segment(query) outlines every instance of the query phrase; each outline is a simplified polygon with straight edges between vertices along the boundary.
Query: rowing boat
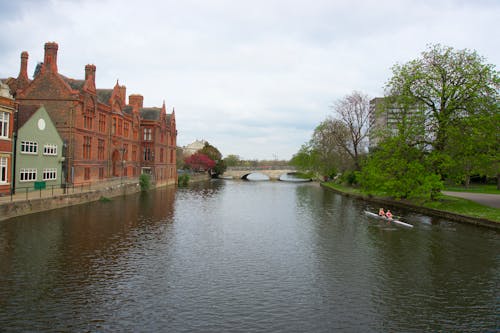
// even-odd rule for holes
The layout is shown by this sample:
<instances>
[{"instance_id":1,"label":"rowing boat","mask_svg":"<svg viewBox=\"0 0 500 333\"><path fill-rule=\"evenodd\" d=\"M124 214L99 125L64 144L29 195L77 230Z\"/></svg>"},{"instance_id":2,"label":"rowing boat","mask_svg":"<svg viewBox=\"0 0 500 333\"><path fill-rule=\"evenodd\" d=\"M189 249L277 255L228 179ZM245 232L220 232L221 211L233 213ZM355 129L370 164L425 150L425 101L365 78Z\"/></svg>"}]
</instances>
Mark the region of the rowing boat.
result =
<instances>
[{"instance_id":1,"label":"rowing boat","mask_svg":"<svg viewBox=\"0 0 500 333\"><path fill-rule=\"evenodd\" d=\"M378 214L367 211L365 211L365 214L371 217L377 218L380 219L393 223L406 227L411 228L413 228L413 225L396 219L390 219L390 221L387 217L378 215Z\"/></svg>"}]
</instances>

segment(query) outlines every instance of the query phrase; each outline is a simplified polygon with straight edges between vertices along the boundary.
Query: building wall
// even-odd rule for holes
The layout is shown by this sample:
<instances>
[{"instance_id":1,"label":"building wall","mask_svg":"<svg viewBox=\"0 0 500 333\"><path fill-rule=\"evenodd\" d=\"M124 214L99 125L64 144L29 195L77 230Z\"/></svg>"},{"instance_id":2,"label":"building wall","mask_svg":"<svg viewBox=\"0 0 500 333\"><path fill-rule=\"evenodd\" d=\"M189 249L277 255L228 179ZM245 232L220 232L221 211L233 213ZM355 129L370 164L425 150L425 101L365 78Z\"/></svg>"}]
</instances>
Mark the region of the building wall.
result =
<instances>
[{"instance_id":1,"label":"building wall","mask_svg":"<svg viewBox=\"0 0 500 333\"><path fill-rule=\"evenodd\" d=\"M143 99L141 95L129 95L129 105L126 105L126 87L117 84L111 89L96 89L95 84L96 67L92 65L85 65L85 80L70 79L59 74L57 66L57 56L58 44L46 42L44 63L38 75L23 89L18 91L17 96L19 103L28 105L43 104L50 115L66 146L65 155L65 165L68 182L77 184L117 177L138 177L144 167L150 168L155 176L159 175L161 180L168 176L170 181L177 178L175 171L167 172L163 170L166 166L159 162L160 158L143 161L142 124L140 113ZM155 156L159 156L161 147L167 149L164 144L156 141L157 128L163 127L165 131L170 131L170 136L176 138L175 118L172 113L174 128L166 122L165 114L146 125L155 129L155 138L152 143ZM23 71L26 66L21 66L20 78L27 75ZM104 128L99 124L102 116L105 123ZM129 131L125 133L125 123L128 123ZM163 105L162 112L167 114ZM27 61L27 53L23 61ZM175 153L173 164L175 169Z\"/></svg>"},{"instance_id":2,"label":"building wall","mask_svg":"<svg viewBox=\"0 0 500 333\"><path fill-rule=\"evenodd\" d=\"M9 194L11 190L12 178L13 154L13 130L15 110L15 104L13 98L8 92L8 88L0 82L1 87L0 88L0 119L2 123L0 135L0 195L4 195Z\"/></svg>"},{"instance_id":3,"label":"building wall","mask_svg":"<svg viewBox=\"0 0 500 333\"><path fill-rule=\"evenodd\" d=\"M26 189L33 190L35 182L45 181L47 187L54 186L60 186L62 177L62 159L63 141L59 135L49 115L43 106L42 106L30 117L18 131L18 135L16 147L16 169L15 174L17 191ZM23 142L29 142L36 143L37 147L36 153L23 152L22 149ZM36 177L33 179L22 179L22 170L27 170L31 169L36 171ZM55 175L54 179L44 179L44 170L55 170ZM51 149L55 148L55 151L44 153L44 147L49 145Z\"/></svg>"}]
</instances>

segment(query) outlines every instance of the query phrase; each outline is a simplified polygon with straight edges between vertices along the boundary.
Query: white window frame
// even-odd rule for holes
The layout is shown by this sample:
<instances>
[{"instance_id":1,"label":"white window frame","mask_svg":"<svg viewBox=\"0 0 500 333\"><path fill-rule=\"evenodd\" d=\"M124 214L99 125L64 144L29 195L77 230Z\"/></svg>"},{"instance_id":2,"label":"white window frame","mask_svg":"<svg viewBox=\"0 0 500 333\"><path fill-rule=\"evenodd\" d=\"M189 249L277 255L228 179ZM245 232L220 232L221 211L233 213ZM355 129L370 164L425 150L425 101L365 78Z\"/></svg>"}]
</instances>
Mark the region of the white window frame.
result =
<instances>
[{"instance_id":1,"label":"white window frame","mask_svg":"<svg viewBox=\"0 0 500 333\"><path fill-rule=\"evenodd\" d=\"M144 141L151 141L152 139L152 129L150 128L144 128Z\"/></svg>"},{"instance_id":2,"label":"white window frame","mask_svg":"<svg viewBox=\"0 0 500 333\"><path fill-rule=\"evenodd\" d=\"M20 171L20 182L29 182L36 181L37 179L37 169L35 168L21 168Z\"/></svg>"},{"instance_id":3,"label":"white window frame","mask_svg":"<svg viewBox=\"0 0 500 333\"><path fill-rule=\"evenodd\" d=\"M53 144L45 144L44 147L43 155L57 156L57 145Z\"/></svg>"},{"instance_id":4,"label":"white window frame","mask_svg":"<svg viewBox=\"0 0 500 333\"><path fill-rule=\"evenodd\" d=\"M21 153L24 154L31 154L35 155L38 154L38 143L34 141L30 141L26 140L27 141L21 141Z\"/></svg>"},{"instance_id":5,"label":"white window frame","mask_svg":"<svg viewBox=\"0 0 500 333\"><path fill-rule=\"evenodd\" d=\"M52 180L56 180L57 178L57 169L55 168L44 168L43 171L43 180L45 181Z\"/></svg>"},{"instance_id":6,"label":"white window frame","mask_svg":"<svg viewBox=\"0 0 500 333\"><path fill-rule=\"evenodd\" d=\"M0 157L0 184L7 184L8 182L8 158L6 157Z\"/></svg>"},{"instance_id":7,"label":"white window frame","mask_svg":"<svg viewBox=\"0 0 500 333\"><path fill-rule=\"evenodd\" d=\"M6 112L0 112L0 138L7 139L5 138L9 138L9 127L10 113Z\"/></svg>"}]
</instances>

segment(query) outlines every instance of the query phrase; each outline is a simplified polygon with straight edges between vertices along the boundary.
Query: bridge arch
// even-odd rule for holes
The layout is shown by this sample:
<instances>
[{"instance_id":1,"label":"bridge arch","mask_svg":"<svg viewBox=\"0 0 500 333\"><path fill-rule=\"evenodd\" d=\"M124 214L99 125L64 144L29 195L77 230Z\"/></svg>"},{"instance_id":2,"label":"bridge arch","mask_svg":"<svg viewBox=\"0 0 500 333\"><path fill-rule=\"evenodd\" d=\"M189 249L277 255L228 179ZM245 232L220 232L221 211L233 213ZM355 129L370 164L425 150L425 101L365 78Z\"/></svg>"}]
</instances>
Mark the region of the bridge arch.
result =
<instances>
[{"instance_id":1,"label":"bridge arch","mask_svg":"<svg viewBox=\"0 0 500 333\"><path fill-rule=\"evenodd\" d=\"M270 176L263 173L262 172L254 171L255 172L250 172L245 174L242 176L241 177L242 180L246 180L251 181L249 180L256 181L267 181L271 180L271 178ZM247 178L252 175L261 175L265 177L267 178L259 179L253 179Z\"/></svg>"}]
</instances>

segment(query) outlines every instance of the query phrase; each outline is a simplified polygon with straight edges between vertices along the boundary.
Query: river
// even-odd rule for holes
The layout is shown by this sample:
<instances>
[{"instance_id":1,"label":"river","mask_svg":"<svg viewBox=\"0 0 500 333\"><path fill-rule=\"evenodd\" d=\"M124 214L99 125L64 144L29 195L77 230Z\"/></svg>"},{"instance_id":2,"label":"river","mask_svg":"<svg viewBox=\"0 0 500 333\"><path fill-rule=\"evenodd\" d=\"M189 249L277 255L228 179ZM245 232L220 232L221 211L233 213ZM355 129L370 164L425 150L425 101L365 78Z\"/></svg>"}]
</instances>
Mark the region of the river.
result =
<instances>
[{"instance_id":1,"label":"river","mask_svg":"<svg viewBox=\"0 0 500 333\"><path fill-rule=\"evenodd\" d=\"M393 226L366 216L364 210L378 211L378 207L333 193L313 183L214 181L181 188L165 188L149 192L16 218L0 223L0 332L378 332L491 332L500 330L500 234L493 230L400 211L393 212L415 226L411 229Z\"/></svg>"}]
</instances>

